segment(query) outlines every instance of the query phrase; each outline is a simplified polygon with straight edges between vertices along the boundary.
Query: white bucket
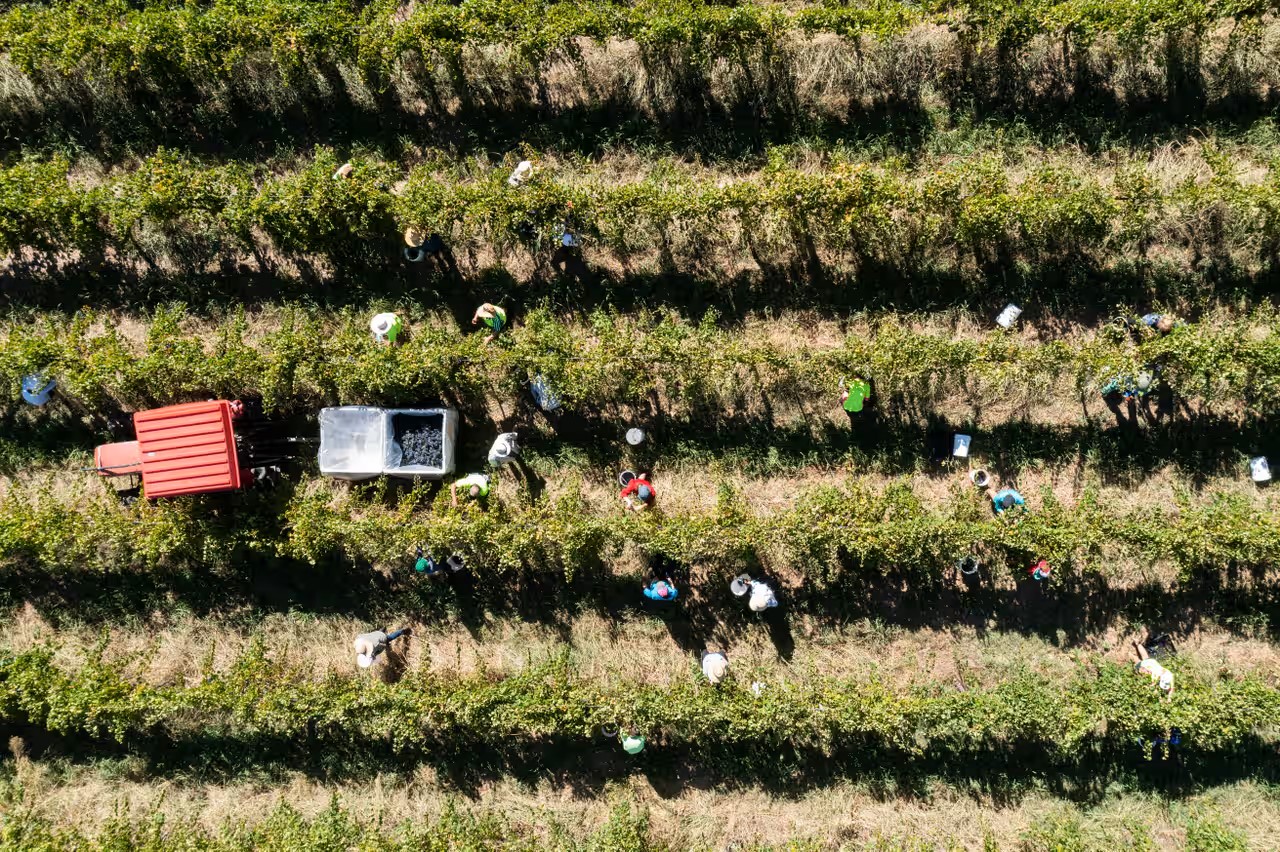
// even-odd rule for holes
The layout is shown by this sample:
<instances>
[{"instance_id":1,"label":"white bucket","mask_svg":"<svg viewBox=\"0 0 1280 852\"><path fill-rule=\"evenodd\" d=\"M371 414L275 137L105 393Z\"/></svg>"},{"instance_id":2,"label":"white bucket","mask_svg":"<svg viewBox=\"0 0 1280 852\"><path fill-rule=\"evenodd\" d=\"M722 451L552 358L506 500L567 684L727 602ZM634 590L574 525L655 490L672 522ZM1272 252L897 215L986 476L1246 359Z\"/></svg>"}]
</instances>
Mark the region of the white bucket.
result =
<instances>
[{"instance_id":1,"label":"white bucket","mask_svg":"<svg viewBox=\"0 0 1280 852\"><path fill-rule=\"evenodd\" d=\"M971 436L957 433L953 439L953 444L952 455L961 458L968 458L971 442Z\"/></svg>"},{"instance_id":2,"label":"white bucket","mask_svg":"<svg viewBox=\"0 0 1280 852\"><path fill-rule=\"evenodd\" d=\"M988 472L982 469L975 469L970 473L970 478L973 485L979 488L985 488L989 483L989 476Z\"/></svg>"},{"instance_id":3,"label":"white bucket","mask_svg":"<svg viewBox=\"0 0 1280 852\"><path fill-rule=\"evenodd\" d=\"M644 442L646 436L644 431L636 426L628 430L625 437L628 444L632 446L637 446Z\"/></svg>"},{"instance_id":4,"label":"white bucket","mask_svg":"<svg viewBox=\"0 0 1280 852\"><path fill-rule=\"evenodd\" d=\"M1252 480L1259 483L1271 481L1271 474L1267 457L1262 456L1251 458L1250 465Z\"/></svg>"},{"instance_id":5,"label":"white bucket","mask_svg":"<svg viewBox=\"0 0 1280 852\"><path fill-rule=\"evenodd\" d=\"M997 324L1004 328L1009 329L1017 321L1023 310L1010 302L1001 312L996 319Z\"/></svg>"}]
</instances>

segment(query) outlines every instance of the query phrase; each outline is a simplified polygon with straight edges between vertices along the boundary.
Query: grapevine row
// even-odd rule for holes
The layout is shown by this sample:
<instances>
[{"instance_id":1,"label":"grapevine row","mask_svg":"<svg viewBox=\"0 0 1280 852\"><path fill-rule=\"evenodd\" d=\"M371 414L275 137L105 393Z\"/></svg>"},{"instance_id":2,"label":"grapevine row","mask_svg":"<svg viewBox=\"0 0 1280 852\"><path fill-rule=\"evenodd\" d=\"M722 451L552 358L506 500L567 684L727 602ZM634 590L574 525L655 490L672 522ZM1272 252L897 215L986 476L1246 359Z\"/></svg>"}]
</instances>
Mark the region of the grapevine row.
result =
<instances>
[{"instance_id":1,"label":"grapevine row","mask_svg":"<svg viewBox=\"0 0 1280 852\"><path fill-rule=\"evenodd\" d=\"M890 0L872 5L827 4L800 8L753 2L724 6L692 0L648 0L639 3L469 0L456 4L419 2L407 17L399 0L380 0L360 6L335 0L307 3L294 0L218 0L205 4L151 3L140 7L125 0L72 0L43 6L19 5L0 15L0 51L26 73L52 71L95 78L162 77L180 73L195 79L230 79L250 57L265 56L286 75L310 67L351 64L376 81L391 79L405 55L415 55L428 65L456 58L464 48L503 45L528 65L576 55L578 40L631 39L649 52L682 51L694 59L738 58L744 49L778 46L788 34L888 38L918 24L941 24L961 31L972 44L993 44L1006 51L1028 43L1037 33L1062 33L1083 47L1102 36L1112 36L1126 48L1137 48L1169 35L1204 35L1219 20L1258 22L1275 4L1264 0L1210 0L1193 4L1162 0L1137 6L1115 0L1085 4L1050 0L1013 4L968 0L914 4Z\"/></svg>"},{"instance_id":2,"label":"grapevine row","mask_svg":"<svg viewBox=\"0 0 1280 852\"><path fill-rule=\"evenodd\" d=\"M1111 576L1129 564L1175 566L1184 577L1216 576L1226 568L1270 569L1280 565L1280 517L1273 502L1260 502L1239 494L1219 494L1169 508L1123 510L1088 490L1071 506L1048 494L1029 494L1032 510L1015 522L993 516L988 501L975 492L957 492L946 502L928 506L907 484L878 489L853 481L844 485L802 488L787 507L764 513L751 512L749 498L722 484L715 508L635 516L589 503L572 483L561 483L559 496L528 502L501 482L486 508L450 509L447 495L423 485L397 497L390 505L375 492L336 490L315 481L301 487L284 501L240 495L229 514L217 498L187 499L123 507L105 497L58 493L41 484L11 484L0 503L0 560L33 562L49 569L108 570L194 564L236 566L245 559L277 556L314 562L331 558L398 568L418 544L438 553L461 552L487 584L523 573L594 576L629 545L683 564L707 566L726 581L756 558L795 572L819 589L871 575L911 575L918 583L939 583L962 554L981 551L997 571L1021 572L1038 558L1054 564L1056 583L1084 574Z\"/></svg>"},{"instance_id":3,"label":"grapevine row","mask_svg":"<svg viewBox=\"0 0 1280 852\"><path fill-rule=\"evenodd\" d=\"M204 852L250 852L265 849L305 849L311 852L348 852L353 849L386 852L452 852L458 850L489 852L670 852L670 846L652 838L647 812L623 801L583 843L572 838L583 832L541 820L537 827L524 823L497 808L459 808L450 803L437 818L420 815L395 826L381 816L371 819L360 815L357 807L348 807L335 795L327 810L306 816L281 799L263 820L255 824L241 815L214 829L185 818L167 817L158 806L153 812L119 810L98 830L56 823L35 807L8 807L0 815L0 851L5 852L82 852L89 849L137 852L171 852L176 849ZM825 852L822 842L797 840L786 843L784 852ZM752 852L771 852L769 847L753 845Z\"/></svg>"},{"instance_id":4,"label":"grapevine row","mask_svg":"<svg viewBox=\"0 0 1280 852\"><path fill-rule=\"evenodd\" d=\"M779 165L738 181L683 177L664 170L647 180L620 183L603 174L555 175L541 172L517 191L507 185L505 169L467 182L442 177L426 164L405 173L388 162L356 158L350 179L332 179L340 159L321 148L309 164L292 173L271 175L241 163L208 167L165 150L97 185L83 184L65 159L21 161L0 171L0 254L33 250L95 266L109 262L203 272L213 263L253 259L273 273L281 260L321 260L350 273L402 267L400 234L409 226L441 234L459 258L487 245L502 255L520 246L546 258L568 224L591 256L601 252L628 268L660 254L694 269L713 267L719 259L772 258L856 270L870 263L904 272L951 268L966 274L1015 259L1041 264L1119 265L1157 254L1194 269L1208 260L1275 267L1280 251L1280 170L1268 169L1257 182L1242 183L1230 158L1206 146L1212 178L1165 187L1146 166L1123 167L1108 178L1083 173L1068 163L1045 162L1015 181L994 158L976 157L916 169L893 162L839 164L817 174Z\"/></svg>"},{"instance_id":5,"label":"grapevine row","mask_svg":"<svg viewBox=\"0 0 1280 852\"><path fill-rule=\"evenodd\" d=\"M845 754L851 746L908 760L941 751L961 754L1015 744L1037 746L1046 756L1069 758L1100 740L1122 745L1176 727L1201 756L1229 753L1280 722L1280 691L1254 675L1212 680L1183 676L1171 703L1161 702L1156 689L1129 667L1086 656L1071 677L1050 679L1027 671L991 688L957 691L941 684L897 692L874 677L853 682L815 675L766 680L760 695L735 678L713 689L690 672L665 686L623 681L597 682L581 676L564 656L503 679L414 671L397 684L333 675L321 680L273 662L259 649L189 685L159 686L131 681L117 665L94 658L72 671L56 665L52 649L40 648L0 659L0 721L29 724L58 735L107 739L143 750L154 742L221 739L244 745L279 742L311 750L338 748L359 751L386 745L395 752L422 755L472 742L515 748L544 738L567 738L587 744L603 725L617 725L649 735L657 748L680 749L711 767L741 766L748 756L789 749Z\"/></svg>"},{"instance_id":6,"label":"grapevine row","mask_svg":"<svg viewBox=\"0 0 1280 852\"><path fill-rule=\"evenodd\" d=\"M796 346L803 332L783 341L749 330L718 328L711 314L695 325L671 313L624 316L596 311L583 323L562 321L541 307L520 316L492 347L437 317L404 313L412 332L400 346L376 345L367 329L368 316L351 311L323 313L288 307L264 321L237 314L209 329L187 330L189 319L181 308L161 309L145 327L146 339L141 348L127 339L107 316L86 310L69 317L44 314L0 324L0 384L16 402L23 376L41 372L58 381L60 390L93 409L134 408L215 396L231 398L260 395L269 411L309 411L321 404L407 404L432 399L460 400L509 399L526 392L520 386L540 374L570 408L606 408L646 404L656 393L675 414L715 418L763 398L802 403L835 399L839 377L861 374L875 378L881 395L898 394L925 404L953 393L969 398L1038 401L1073 392L1100 401L1097 388L1119 374L1133 375L1148 363L1160 363L1162 380L1183 397L1215 403L1245 403L1266 412L1280 400L1280 325L1269 308L1237 320L1214 315L1135 345L1120 327L1109 326L1090 337L1036 344L997 329L969 337L915 329L900 315L858 316L838 344Z\"/></svg>"}]
</instances>

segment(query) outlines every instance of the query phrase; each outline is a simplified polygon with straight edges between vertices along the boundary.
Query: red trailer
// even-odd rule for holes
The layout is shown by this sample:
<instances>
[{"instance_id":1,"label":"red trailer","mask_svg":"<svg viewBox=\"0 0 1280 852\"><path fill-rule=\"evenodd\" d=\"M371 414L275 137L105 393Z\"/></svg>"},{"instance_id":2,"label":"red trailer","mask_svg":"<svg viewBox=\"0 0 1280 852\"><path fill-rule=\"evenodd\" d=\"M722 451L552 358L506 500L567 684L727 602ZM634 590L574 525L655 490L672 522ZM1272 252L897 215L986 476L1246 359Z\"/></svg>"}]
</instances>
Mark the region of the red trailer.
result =
<instances>
[{"instance_id":1,"label":"red trailer","mask_svg":"<svg viewBox=\"0 0 1280 852\"><path fill-rule=\"evenodd\" d=\"M133 414L136 440L100 445L95 449L95 469L103 476L140 476L144 497L149 498L237 490L253 481L250 469L241 467L233 423L244 411L239 401L211 400L170 406Z\"/></svg>"}]
</instances>

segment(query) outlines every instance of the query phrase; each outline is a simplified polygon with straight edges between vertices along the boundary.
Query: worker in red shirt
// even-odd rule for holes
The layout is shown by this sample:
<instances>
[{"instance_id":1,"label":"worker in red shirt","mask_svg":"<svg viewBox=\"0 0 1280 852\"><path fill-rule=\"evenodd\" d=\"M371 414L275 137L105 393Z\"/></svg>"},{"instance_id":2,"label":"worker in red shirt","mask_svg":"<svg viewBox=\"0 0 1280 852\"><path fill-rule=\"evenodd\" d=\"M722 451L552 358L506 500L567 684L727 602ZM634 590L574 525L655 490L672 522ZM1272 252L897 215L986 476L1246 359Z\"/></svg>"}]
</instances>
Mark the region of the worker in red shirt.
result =
<instances>
[{"instance_id":1,"label":"worker in red shirt","mask_svg":"<svg viewBox=\"0 0 1280 852\"><path fill-rule=\"evenodd\" d=\"M656 498L656 493L648 479L646 474L640 474L629 481L620 493L620 497L626 509L633 511L641 511L649 507Z\"/></svg>"}]
</instances>

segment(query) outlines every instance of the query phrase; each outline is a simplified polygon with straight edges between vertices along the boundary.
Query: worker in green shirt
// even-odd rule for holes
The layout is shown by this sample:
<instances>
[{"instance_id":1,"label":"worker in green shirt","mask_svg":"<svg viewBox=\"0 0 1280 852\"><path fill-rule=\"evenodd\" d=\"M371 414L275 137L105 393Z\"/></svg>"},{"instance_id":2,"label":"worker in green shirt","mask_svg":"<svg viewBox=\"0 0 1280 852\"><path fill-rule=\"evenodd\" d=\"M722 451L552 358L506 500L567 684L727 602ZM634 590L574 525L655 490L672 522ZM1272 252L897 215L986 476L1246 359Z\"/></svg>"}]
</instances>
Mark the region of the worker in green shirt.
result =
<instances>
[{"instance_id":1,"label":"worker in green shirt","mask_svg":"<svg viewBox=\"0 0 1280 852\"><path fill-rule=\"evenodd\" d=\"M453 507L458 505L458 491L461 487L471 499L476 499L487 497L490 486L490 478L484 474L471 474L451 483L451 498Z\"/></svg>"},{"instance_id":2,"label":"worker in green shirt","mask_svg":"<svg viewBox=\"0 0 1280 852\"><path fill-rule=\"evenodd\" d=\"M482 323L491 331L485 339L485 343L491 343L506 324L507 316L503 308L490 303L484 303L475 311L472 321L473 325Z\"/></svg>"},{"instance_id":3,"label":"worker in green shirt","mask_svg":"<svg viewBox=\"0 0 1280 852\"><path fill-rule=\"evenodd\" d=\"M872 398L873 392L872 384L867 380L859 376L855 376L852 381L848 382L842 377L839 384L841 392L841 403L843 408L852 421L855 415L861 413Z\"/></svg>"}]
</instances>

